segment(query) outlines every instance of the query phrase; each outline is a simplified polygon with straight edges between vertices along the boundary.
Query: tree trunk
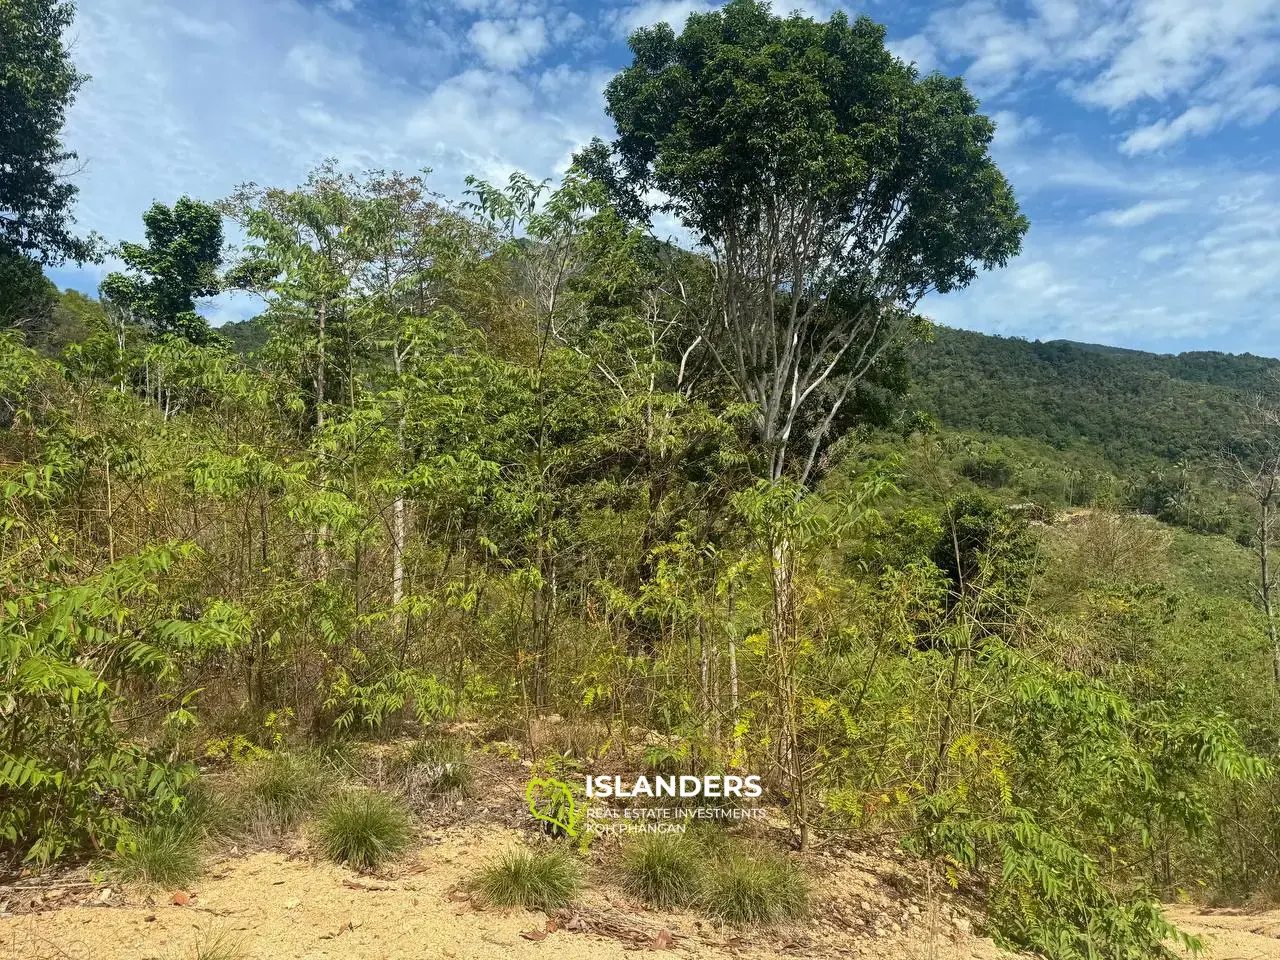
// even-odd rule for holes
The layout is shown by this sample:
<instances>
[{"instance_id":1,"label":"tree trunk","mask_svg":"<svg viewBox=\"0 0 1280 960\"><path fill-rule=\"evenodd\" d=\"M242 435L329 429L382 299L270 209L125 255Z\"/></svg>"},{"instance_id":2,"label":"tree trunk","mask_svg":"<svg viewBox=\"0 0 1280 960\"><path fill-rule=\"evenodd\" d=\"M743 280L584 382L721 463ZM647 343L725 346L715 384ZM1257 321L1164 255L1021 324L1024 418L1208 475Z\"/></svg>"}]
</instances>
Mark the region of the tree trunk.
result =
<instances>
[{"instance_id":1,"label":"tree trunk","mask_svg":"<svg viewBox=\"0 0 1280 960\"><path fill-rule=\"evenodd\" d=\"M326 303L322 301L318 313L318 355L315 375L316 395L316 423L317 431L322 430L325 424L324 407L326 384L326 345L325 341ZM316 538L316 572L318 580L327 581L330 569L330 562L327 542L329 538L329 528L327 523L322 523ZM326 482L322 466L321 488L325 488Z\"/></svg>"},{"instance_id":2,"label":"tree trunk","mask_svg":"<svg viewBox=\"0 0 1280 960\"><path fill-rule=\"evenodd\" d=\"M1271 498L1267 497L1261 501L1261 520L1258 546L1260 565L1260 597L1266 620L1266 627L1273 657L1273 669L1275 682L1280 686L1280 639L1277 634L1276 618L1271 594L1272 582L1269 551L1273 520Z\"/></svg>"},{"instance_id":3,"label":"tree trunk","mask_svg":"<svg viewBox=\"0 0 1280 960\"><path fill-rule=\"evenodd\" d=\"M782 725L778 759L785 776L790 794L789 819L797 833L800 849L805 849L808 842L808 787L804 759L799 741L798 718L799 706L794 674L798 629L795 601L794 567L795 561L794 544L783 538L771 550L771 566L773 603L770 633L774 655L778 702Z\"/></svg>"}]
</instances>

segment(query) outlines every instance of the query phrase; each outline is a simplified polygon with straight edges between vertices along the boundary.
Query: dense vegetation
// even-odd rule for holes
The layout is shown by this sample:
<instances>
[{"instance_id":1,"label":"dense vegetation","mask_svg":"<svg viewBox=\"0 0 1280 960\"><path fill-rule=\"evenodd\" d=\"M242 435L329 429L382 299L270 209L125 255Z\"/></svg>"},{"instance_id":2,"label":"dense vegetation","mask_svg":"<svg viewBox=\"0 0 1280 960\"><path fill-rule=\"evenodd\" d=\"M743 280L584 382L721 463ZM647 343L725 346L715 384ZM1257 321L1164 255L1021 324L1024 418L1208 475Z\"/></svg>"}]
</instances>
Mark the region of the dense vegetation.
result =
<instances>
[{"instance_id":1,"label":"dense vegetation","mask_svg":"<svg viewBox=\"0 0 1280 960\"><path fill-rule=\"evenodd\" d=\"M1039 342L940 328L931 349L917 352L912 366L921 405L948 426L1043 441L1059 448L1091 444L1121 469L1147 469L1157 461L1205 460L1236 444L1243 428L1242 399L1273 389L1280 362L1262 357L1204 352L1162 355L1062 341Z\"/></svg>"},{"instance_id":2,"label":"dense vegetation","mask_svg":"<svg viewBox=\"0 0 1280 960\"><path fill-rule=\"evenodd\" d=\"M300 188L244 188L214 207L186 198L145 212L147 245L127 245L99 301L68 294L0 342L0 843L10 868L102 856L136 879L191 875L189 812L207 803L199 768L242 767L236 822L266 838L316 815L318 843L334 859L370 868L404 849L413 827L399 799L332 789L304 749L410 738L400 793L466 791L466 746L439 736L462 720L552 775L617 757L669 772L757 772L800 848L816 837L891 833L985 898L993 936L1054 958L1167 956L1173 939L1157 897L1188 888L1230 898L1271 889L1280 844L1269 777L1278 734L1268 635L1251 598L1252 556L1229 538L1175 531L1148 517L1068 505L1112 505L1128 427L1061 390L1069 415L1051 423L1030 398L1011 421L983 420L971 374L921 374L946 423L1044 439L1005 440L931 428L903 395L905 358L928 365L968 335L931 331L913 308L924 293L956 288L1015 254L1026 223L986 152L993 129L959 80L919 76L883 50L883 32L869 21L778 19L762 4L741 1L634 38L635 61L609 88L620 141L591 146L559 185L473 182L464 203L449 203L419 178L319 168ZM802 914L808 894L792 860L703 838L697 844L627 850L620 867L630 887L659 902L693 902L728 922L768 922ZM484 869L478 889L497 903L561 905L582 883L577 855L566 842L550 853L515 854ZM191 309L222 287L257 292L265 307L233 348ZM654 243L641 199L655 183L705 244L693 252ZM1196 428L1129 439L1135 458L1202 442ZM1230 364L1189 362L1206 388L1234 375ZM248 238L234 262L223 264L224 219ZM883 242L843 255L868 219ZM789 113L762 91L781 82L794 92ZM711 188L697 172L711 160L724 165Z\"/></svg>"},{"instance_id":3,"label":"dense vegetation","mask_svg":"<svg viewBox=\"0 0 1280 960\"><path fill-rule=\"evenodd\" d=\"M1280 362L1257 356L1202 352L1163 355L1064 341L1038 342L938 327L931 347L912 354L915 405L947 427L999 436L1035 440L1061 451L1064 468L1058 501L1078 505L1122 505L1199 532L1225 533L1247 544L1254 532L1249 510L1223 480L1221 463L1235 454L1252 457L1246 448L1254 399L1274 394ZM975 474L1006 475L1012 468L996 443L971 463Z\"/></svg>"}]
</instances>

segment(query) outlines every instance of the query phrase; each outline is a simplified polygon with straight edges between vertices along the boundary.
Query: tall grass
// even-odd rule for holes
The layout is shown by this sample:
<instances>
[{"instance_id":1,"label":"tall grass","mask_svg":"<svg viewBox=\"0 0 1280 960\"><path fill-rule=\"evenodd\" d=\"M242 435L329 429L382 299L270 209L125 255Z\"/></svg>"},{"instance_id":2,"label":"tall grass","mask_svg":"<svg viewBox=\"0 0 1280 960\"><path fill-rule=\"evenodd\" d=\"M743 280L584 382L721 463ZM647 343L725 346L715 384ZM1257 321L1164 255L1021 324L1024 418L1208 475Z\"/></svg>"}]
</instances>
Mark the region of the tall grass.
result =
<instances>
[{"instance_id":1,"label":"tall grass","mask_svg":"<svg viewBox=\"0 0 1280 960\"><path fill-rule=\"evenodd\" d=\"M581 889L583 880L580 866L569 854L559 849L539 851L519 850L507 852L483 868L476 878L475 884L485 903L502 907L521 907L551 911L569 905Z\"/></svg>"},{"instance_id":2,"label":"tall grass","mask_svg":"<svg viewBox=\"0 0 1280 960\"><path fill-rule=\"evenodd\" d=\"M696 841L682 834L643 834L628 843L623 849L621 865L622 885L627 892L661 908L686 906L694 902L702 885L706 852Z\"/></svg>"},{"instance_id":3,"label":"tall grass","mask_svg":"<svg viewBox=\"0 0 1280 960\"><path fill-rule=\"evenodd\" d=\"M804 916L808 905L808 884L802 870L794 861L759 847L747 849L735 849L720 856L705 876L700 897L702 905L712 916L732 924L768 924Z\"/></svg>"},{"instance_id":4,"label":"tall grass","mask_svg":"<svg viewBox=\"0 0 1280 960\"><path fill-rule=\"evenodd\" d=\"M115 857L115 870L121 881L159 887L185 887L199 875L202 869L202 839L199 834L184 824L168 821L160 821L142 826L135 831L126 848Z\"/></svg>"},{"instance_id":5,"label":"tall grass","mask_svg":"<svg viewBox=\"0 0 1280 960\"><path fill-rule=\"evenodd\" d=\"M254 764L247 771L242 788L241 812L242 828L245 832L267 840L297 827L319 804L330 791L330 776L315 758L305 755L280 754Z\"/></svg>"},{"instance_id":6,"label":"tall grass","mask_svg":"<svg viewBox=\"0 0 1280 960\"><path fill-rule=\"evenodd\" d=\"M412 837L412 827L409 815L400 804L387 795L367 790L358 790L341 793L329 803L317 826L319 842L326 855L335 862L346 863L358 870L370 870L399 855L407 848Z\"/></svg>"}]
</instances>

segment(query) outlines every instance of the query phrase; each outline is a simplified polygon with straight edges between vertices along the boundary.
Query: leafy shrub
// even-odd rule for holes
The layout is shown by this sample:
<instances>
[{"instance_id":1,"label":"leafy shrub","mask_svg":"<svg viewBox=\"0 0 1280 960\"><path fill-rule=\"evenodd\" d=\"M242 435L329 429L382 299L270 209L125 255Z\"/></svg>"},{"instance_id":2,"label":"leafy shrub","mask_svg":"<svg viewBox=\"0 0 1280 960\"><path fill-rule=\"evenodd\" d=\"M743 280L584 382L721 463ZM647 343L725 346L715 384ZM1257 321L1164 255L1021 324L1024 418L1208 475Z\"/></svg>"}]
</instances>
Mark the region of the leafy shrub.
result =
<instances>
[{"instance_id":1,"label":"leafy shrub","mask_svg":"<svg viewBox=\"0 0 1280 960\"><path fill-rule=\"evenodd\" d=\"M138 702L124 703L115 681L127 673L132 681L153 680L160 688L174 670L177 650L193 655L215 646L228 647L242 639L236 612L229 604L212 604L199 621L175 619L171 607L153 602L158 582L191 553L189 545L156 546L122 559L79 581L65 580L59 571L80 569L77 561L58 546L59 538L28 536L29 520L40 522L48 502L60 495L68 463L51 462L17 475L0 476L0 500L13 507L0 517L9 557L37 560L29 566L11 562L4 568L5 598L0 620L0 703L8 721L0 752L0 850L9 849L27 861L45 864L68 852L88 849L126 851L133 830L131 819L146 819L171 804L196 771L190 764L172 763L126 735L117 717L138 711ZM183 697L174 708L156 710L163 724L174 727L194 720Z\"/></svg>"},{"instance_id":2,"label":"leafy shrub","mask_svg":"<svg viewBox=\"0 0 1280 960\"><path fill-rule=\"evenodd\" d=\"M582 876L578 863L561 848L541 851L516 850L506 853L482 869L476 879L476 885L484 900L491 905L503 907L521 907L551 911L568 905L582 888Z\"/></svg>"},{"instance_id":3,"label":"leafy shrub","mask_svg":"<svg viewBox=\"0 0 1280 960\"><path fill-rule=\"evenodd\" d=\"M711 915L733 924L767 924L803 916L808 905L808 884L802 870L789 859L763 849L735 849L718 859L707 873L702 888L701 901Z\"/></svg>"},{"instance_id":4,"label":"leafy shrub","mask_svg":"<svg viewBox=\"0 0 1280 960\"><path fill-rule=\"evenodd\" d=\"M115 858L115 870L123 881L160 887L185 887L200 874L202 867L201 837L196 831L182 824L170 821L161 821L138 828L123 850Z\"/></svg>"},{"instance_id":5,"label":"leafy shrub","mask_svg":"<svg viewBox=\"0 0 1280 960\"><path fill-rule=\"evenodd\" d=\"M363 870L372 869L404 852L412 836L412 828L408 814L396 801L384 794L366 790L341 793L328 805L317 828L321 847L330 859Z\"/></svg>"},{"instance_id":6,"label":"leafy shrub","mask_svg":"<svg viewBox=\"0 0 1280 960\"><path fill-rule=\"evenodd\" d=\"M696 898L702 880L704 851L696 842L681 834L644 834L628 844L622 854L622 873L624 890L659 907L685 906Z\"/></svg>"}]
</instances>

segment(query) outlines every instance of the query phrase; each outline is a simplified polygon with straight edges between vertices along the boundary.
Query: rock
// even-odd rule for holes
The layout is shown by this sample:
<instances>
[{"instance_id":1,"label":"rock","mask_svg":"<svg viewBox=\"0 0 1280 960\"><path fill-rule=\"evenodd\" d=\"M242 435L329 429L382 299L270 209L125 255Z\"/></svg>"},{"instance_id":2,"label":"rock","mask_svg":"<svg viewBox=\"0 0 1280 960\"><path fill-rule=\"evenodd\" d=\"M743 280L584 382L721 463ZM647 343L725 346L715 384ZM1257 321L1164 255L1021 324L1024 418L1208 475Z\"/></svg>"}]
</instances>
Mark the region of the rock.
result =
<instances>
[{"instance_id":1,"label":"rock","mask_svg":"<svg viewBox=\"0 0 1280 960\"><path fill-rule=\"evenodd\" d=\"M971 931L971 922L966 918L962 917L958 917L953 920L953 925L958 932L967 936Z\"/></svg>"}]
</instances>

